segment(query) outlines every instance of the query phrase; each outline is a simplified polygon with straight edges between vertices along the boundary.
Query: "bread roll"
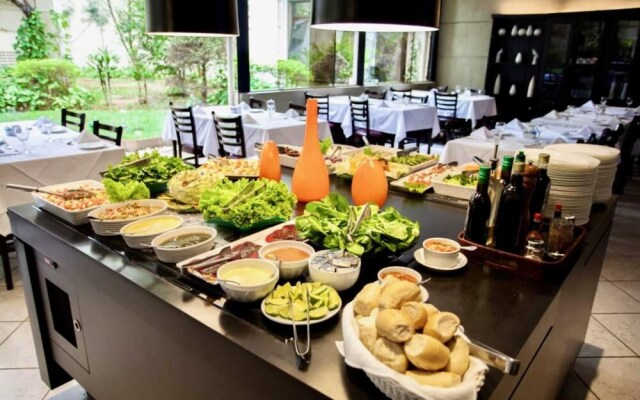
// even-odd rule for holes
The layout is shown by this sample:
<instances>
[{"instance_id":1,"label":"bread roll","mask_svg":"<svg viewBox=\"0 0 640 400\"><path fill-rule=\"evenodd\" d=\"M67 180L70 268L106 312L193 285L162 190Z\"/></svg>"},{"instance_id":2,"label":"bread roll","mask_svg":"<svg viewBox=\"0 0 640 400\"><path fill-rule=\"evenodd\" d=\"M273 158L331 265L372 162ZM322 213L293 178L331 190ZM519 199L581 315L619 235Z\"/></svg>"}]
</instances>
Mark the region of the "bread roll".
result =
<instances>
[{"instance_id":1,"label":"bread roll","mask_svg":"<svg viewBox=\"0 0 640 400\"><path fill-rule=\"evenodd\" d=\"M426 309L423 307L423 303L415 302L408 302L402 305L401 310L402 311L409 315L413 322L413 327L415 331L425 326L428 316Z\"/></svg>"},{"instance_id":2,"label":"bread roll","mask_svg":"<svg viewBox=\"0 0 640 400\"><path fill-rule=\"evenodd\" d=\"M417 367L424 370L435 371L444 368L449 361L450 353L449 349L437 340L427 335L418 334L414 334L409 341L405 342L404 349L405 353L410 361Z\"/></svg>"},{"instance_id":3,"label":"bread roll","mask_svg":"<svg viewBox=\"0 0 640 400\"><path fill-rule=\"evenodd\" d=\"M448 388L460 384L461 380L460 376L453 373L447 372L432 372L416 370L410 370L405 373L405 375L415 380L420 384L425 385L441 387Z\"/></svg>"},{"instance_id":4,"label":"bread roll","mask_svg":"<svg viewBox=\"0 0 640 400\"><path fill-rule=\"evenodd\" d=\"M375 342L378 338L377 331L375 325L375 317L371 315L367 317L361 317L357 319L359 330L359 338L365 347L372 353Z\"/></svg>"},{"instance_id":5,"label":"bread roll","mask_svg":"<svg viewBox=\"0 0 640 400\"><path fill-rule=\"evenodd\" d=\"M459 337L454 336L447 344L450 351L450 359L444 370L447 372L451 372L463 377L469 366L469 347L466 341Z\"/></svg>"},{"instance_id":6,"label":"bread roll","mask_svg":"<svg viewBox=\"0 0 640 400\"><path fill-rule=\"evenodd\" d=\"M380 295L381 288L379 282L373 282L364 286L364 287L356 296L354 300L354 311L359 315L365 316L369 316L372 310L378 307L379 303Z\"/></svg>"},{"instance_id":7,"label":"bread roll","mask_svg":"<svg viewBox=\"0 0 640 400\"><path fill-rule=\"evenodd\" d=\"M406 373L408 366L408 361L401 345L383 338L380 338L375 342L372 354L380 361L394 370L401 373Z\"/></svg>"},{"instance_id":8,"label":"bread roll","mask_svg":"<svg viewBox=\"0 0 640 400\"><path fill-rule=\"evenodd\" d=\"M386 275L382 281L381 286L382 289L384 290L385 287L395 282L399 281L401 280L392 275L388 274L389 275Z\"/></svg>"},{"instance_id":9,"label":"bread roll","mask_svg":"<svg viewBox=\"0 0 640 400\"><path fill-rule=\"evenodd\" d=\"M452 338L460 324L460 320L455 314L448 312L438 312L428 318L428 321L424 328L423 333L433 337L440 341L442 343L446 343Z\"/></svg>"},{"instance_id":10,"label":"bread roll","mask_svg":"<svg viewBox=\"0 0 640 400\"><path fill-rule=\"evenodd\" d=\"M425 309L427 313L428 317L430 317L435 314L439 312L439 309L438 309L433 305L429 303L422 303L422 304Z\"/></svg>"},{"instance_id":11,"label":"bread roll","mask_svg":"<svg viewBox=\"0 0 640 400\"><path fill-rule=\"evenodd\" d=\"M399 310L391 309L380 310L377 316L375 326L379 335L388 339L394 342L402 343L410 339L414 332L412 319L407 314Z\"/></svg>"},{"instance_id":12,"label":"bread roll","mask_svg":"<svg viewBox=\"0 0 640 400\"><path fill-rule=\"evenodd\" d=\"M399 280L384 286L381 292L379 305L383 309L399 309L404 303L412 301L420 301L420 291L417 285L406 281Z\"/></svg>"}]
</instances>

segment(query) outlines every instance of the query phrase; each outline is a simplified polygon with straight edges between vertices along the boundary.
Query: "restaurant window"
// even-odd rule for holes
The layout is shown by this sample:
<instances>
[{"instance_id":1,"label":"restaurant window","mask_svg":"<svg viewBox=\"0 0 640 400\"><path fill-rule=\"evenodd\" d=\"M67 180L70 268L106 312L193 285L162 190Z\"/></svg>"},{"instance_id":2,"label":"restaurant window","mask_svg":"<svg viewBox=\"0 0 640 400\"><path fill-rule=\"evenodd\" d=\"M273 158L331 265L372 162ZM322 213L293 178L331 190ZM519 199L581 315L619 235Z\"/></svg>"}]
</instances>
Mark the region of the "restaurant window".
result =
<instances>
[{"instance_id":1,"label":"restaurant window","mask_svg":"<svg viewBox=\"0 0 640 400\"><path fill-rule=\"evenodd\" d=\"M355 84L355 33L345 32L310 29L311 7L311 0L248 0L249 20L249 43L251 91Z\"/></svg>"},{"instance_id":2,"label":"restaurant window","mask_svg":"<svg viewBox=\"0 0 640 400\"><path fill-rule=\"evenodd\" d=\"M364 84L376 84L386 82L414 82L427 80L430 49L430 32L404 33L382 33L366 32L364 71Z\"/></svg>"}]
</instances>

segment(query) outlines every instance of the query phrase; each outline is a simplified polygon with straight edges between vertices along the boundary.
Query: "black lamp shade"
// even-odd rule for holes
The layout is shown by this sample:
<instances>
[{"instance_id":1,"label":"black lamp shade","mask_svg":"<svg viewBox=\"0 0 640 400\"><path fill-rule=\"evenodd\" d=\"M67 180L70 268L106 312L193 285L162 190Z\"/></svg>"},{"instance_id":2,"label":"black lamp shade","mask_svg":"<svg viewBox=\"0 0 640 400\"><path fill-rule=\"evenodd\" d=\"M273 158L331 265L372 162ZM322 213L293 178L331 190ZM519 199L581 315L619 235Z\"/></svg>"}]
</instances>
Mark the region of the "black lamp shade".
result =
<instances>
[{"instance_id":1,"label":"black lamp shade","mask_svg":"<svg viewBox=\"0 0 640 400\"><path fill-rule=\"evenodd\" d=\"M200 9L201 5L190 1L168 0L146 0L147 34L183 36L239 36L237 5L236 0L213 0L207 2L207 6L211 11Z\"/></svg>"},{"instance_id":2,"label":"black lamp shade","mask_svg":"<svg viewBox=\"0 0 640 400\"><path fill-rule=\"evenodd\" d=\"M392 1L366 0L313 0L311 28L345 31L403 32L435 31L439 28L440 0L396 0Z\"/></svg>"}]
</instances>

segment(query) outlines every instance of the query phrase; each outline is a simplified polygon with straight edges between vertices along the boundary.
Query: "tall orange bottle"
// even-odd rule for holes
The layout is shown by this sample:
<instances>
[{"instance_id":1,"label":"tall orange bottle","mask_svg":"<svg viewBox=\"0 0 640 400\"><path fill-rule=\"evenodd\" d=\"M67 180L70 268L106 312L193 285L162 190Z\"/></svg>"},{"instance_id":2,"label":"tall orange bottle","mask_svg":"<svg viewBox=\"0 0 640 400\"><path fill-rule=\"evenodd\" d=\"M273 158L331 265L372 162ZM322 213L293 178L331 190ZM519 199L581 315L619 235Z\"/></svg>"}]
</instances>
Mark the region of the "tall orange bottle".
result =
<instances>
[{"instance_id":1,"label":"tall orange bottle","mask_svg":"<svg viewBox=\"0 0 640 400\"><path fill-rule=\"evenodd\" d=\"M265 178L277 181L281 181L281 169L277 145L273 141L269 140L263 144L259 165L260 169L259 174L260 178Z\"/></svg>"},{"instance_id":2,"label":"tall orange bottle","mask_svg":"<svg viewBox=\"0 0 640 400\"><path fill-rule=\"evenodd\" d=\"M317 114L318 110L316 99L308 99L306 105L307 113L305 135L303 147L301 153L294 170L292 181L292 190L299 202L308 202L320 200L329 194L330 189L329 184L329 176L325 161L320 149L318 134Z\"/></svg>"},{"instance_id":3,"label":"tall orange bottle","mask_svg":"<svg viewBox=\"0 0 640 400\"><path fill-rule=\"evenodd\" d=\"M388 184L383 167L378 160L370 159L366 159L360 163L354 175L351 188L352 197L354 205L362 205L366 203L376 203L381 209L384 204L388 195Z\"/></svg>"}]
</instances>

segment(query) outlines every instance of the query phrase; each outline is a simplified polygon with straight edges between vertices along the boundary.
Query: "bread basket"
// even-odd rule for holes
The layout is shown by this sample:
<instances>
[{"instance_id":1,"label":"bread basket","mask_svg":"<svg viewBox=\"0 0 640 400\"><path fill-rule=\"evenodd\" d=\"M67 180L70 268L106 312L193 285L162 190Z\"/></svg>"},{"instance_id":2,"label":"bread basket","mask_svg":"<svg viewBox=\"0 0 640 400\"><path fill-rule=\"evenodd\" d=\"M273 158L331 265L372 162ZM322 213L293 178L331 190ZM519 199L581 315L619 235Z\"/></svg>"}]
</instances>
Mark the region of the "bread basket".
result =
<instances>
[{"instance_id":1,"label":"bread basket","mask_svg":"<svg viewBox=\"0 0 640 400\"><path fill-rule=\"evenodd\" d=\"M470 364L459 385L449 388L445 388L421 385L410 378L391 369L376 359L362 343L359 339L359 328L354 316L353 301L345 306L342 313L342 321L343 339L341 352L345 359L345 363L354 368L362 369L378 389L391 399L408 400L426 399L431 400L471 400L477 398L477 393L484 383L485 375L488 370L487 365L475 357L470 357ZM460 329L457 334L467 339ZM340 350L340 343L337 344Z\"/></svg>"}]
</instances>

